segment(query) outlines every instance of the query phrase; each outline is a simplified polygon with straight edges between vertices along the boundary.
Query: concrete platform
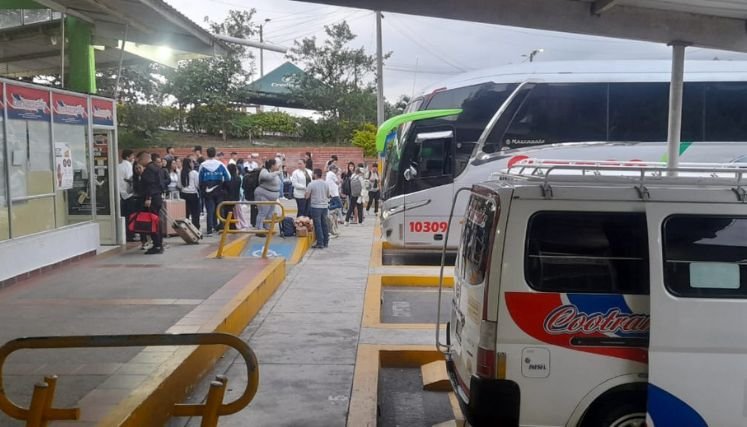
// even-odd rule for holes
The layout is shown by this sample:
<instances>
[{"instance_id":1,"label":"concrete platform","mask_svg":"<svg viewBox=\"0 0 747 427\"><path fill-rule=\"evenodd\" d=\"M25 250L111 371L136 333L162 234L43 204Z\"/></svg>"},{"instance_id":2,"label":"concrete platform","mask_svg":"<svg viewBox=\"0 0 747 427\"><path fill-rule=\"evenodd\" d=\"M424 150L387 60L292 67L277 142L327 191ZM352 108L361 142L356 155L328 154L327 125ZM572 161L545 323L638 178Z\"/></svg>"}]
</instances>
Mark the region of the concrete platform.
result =
<instances>
[{"instance_id":1,"label":"concrete platform","mask_svg":"<svg viewBox=\"0 0 747 427\"><path fill-rule=\"evenodd\" d=\"M0 291L0 342L23 336L82 335L209 332L216 331L239 333L286 276L284 260L253 259L219 260L206 258L215 248L217 237L212 237L195 246L186 245L178 238L167 239L169 246L163 255L145 255L136 247L115 251L67 265ZM55 403L57 407L80 406L82 419L73 425L162 425L167 418L170 405L179 400L208 367L204 364L220 356L224 349L198 348L149 347L144 348L48 350L21 351L11 356L5 366L4 386L11 399L23 406L28 406L33 385L46 374L59 374ZM24 424L0 413L0 426L19 426ZM167 393L154 391L165 386ZM161 409L153 411L154 403ZM58 422L51 425L69 424Z\"/></svg>"}]
</instances>

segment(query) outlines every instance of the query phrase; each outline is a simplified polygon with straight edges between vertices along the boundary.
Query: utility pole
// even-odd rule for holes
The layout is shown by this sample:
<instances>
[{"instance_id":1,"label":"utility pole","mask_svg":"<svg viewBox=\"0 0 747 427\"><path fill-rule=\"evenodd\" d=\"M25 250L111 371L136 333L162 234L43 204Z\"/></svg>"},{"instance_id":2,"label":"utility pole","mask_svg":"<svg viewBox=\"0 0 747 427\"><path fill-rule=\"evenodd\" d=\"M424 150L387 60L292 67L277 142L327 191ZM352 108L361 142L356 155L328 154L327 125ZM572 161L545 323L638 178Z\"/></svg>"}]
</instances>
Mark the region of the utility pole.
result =
<instances>
[{"instance_id":1,"label":"utility pole","mask_svg":"<svg viewBox=\"0 0 747 427\"><path fill-rule=\"evenodd\" d=\"M384 106L383 83L383 59L382 36L382 27L381 25L382 15L381 11L376 11L376 21L377 43L377 125L381 125L384 120Z\"/></svg>"},{"instance_id":2,"label":"utility pole","mask_svg":"<svg viewBox=\"0 0 747 427\"><path fill-rule=\"evenodd\" d=\"M260 57L260 78L264 76L264 68L263 53L264 49L261 45L259 49ZM271 19L267 18L264 21L264 23L259 25L259 36L260 44L263 43L263 30L265 25L271 21Z\"/></svg>"}]
</instances>

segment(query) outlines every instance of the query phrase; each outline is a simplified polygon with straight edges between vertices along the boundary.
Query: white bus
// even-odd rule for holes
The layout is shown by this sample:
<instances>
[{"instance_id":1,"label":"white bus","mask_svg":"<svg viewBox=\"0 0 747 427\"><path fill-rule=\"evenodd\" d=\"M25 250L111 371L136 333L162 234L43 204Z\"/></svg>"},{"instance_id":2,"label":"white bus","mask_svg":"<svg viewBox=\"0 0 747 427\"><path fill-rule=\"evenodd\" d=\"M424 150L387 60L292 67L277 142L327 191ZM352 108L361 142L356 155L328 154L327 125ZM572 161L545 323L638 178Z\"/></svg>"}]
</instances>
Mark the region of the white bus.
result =
<instances>
[{"instance_id":1,"label":"white bus","mask_svg":"<svg viewBox=\"0 0 747 427\"><path fill-rule=\"evenodd\" d=\"M625 173L607 166L578 166L581 162L569 162L577 166L545 166L540 177L532 167L524 169L525 176L503 175L503 179L474 185L465 195L469 196L455 267L451 315L446 332L446 342L438 345L446 354L449 377L463 411L472 426L661 427L747 426L744 397L747 348L747 203L743 164L710 168L680 168L678 177L670 177L662 166L629 167Z\"/></svg>"},{"instance_id":2,"label":"white bus","mask_svg":"<svg viewBox=\"0 0 747 427\"><path fill-rule=\"evenodd\" d=\"M438 249L442 246L452 197L456 189L484 181L493 173L505 169L510 161L529 156L535 158L664 161L666 153L669 84L671 63L667 61L581 61L577 62L540 62L506 66L487 71L471 73L451 80L411 102L407 111L459 108L463 111L457 116L408 123L399 129L397 138L387 147L382 189L382 237L392 247ZM723 61L687 61L685 68L681 158L685 162L731 162L747 155L747 62ZM450 241L456 243L461 227L453 222ZM454 212L462 213L466 204L466 198L461 198Z\"/></svg>"}]
</instances>

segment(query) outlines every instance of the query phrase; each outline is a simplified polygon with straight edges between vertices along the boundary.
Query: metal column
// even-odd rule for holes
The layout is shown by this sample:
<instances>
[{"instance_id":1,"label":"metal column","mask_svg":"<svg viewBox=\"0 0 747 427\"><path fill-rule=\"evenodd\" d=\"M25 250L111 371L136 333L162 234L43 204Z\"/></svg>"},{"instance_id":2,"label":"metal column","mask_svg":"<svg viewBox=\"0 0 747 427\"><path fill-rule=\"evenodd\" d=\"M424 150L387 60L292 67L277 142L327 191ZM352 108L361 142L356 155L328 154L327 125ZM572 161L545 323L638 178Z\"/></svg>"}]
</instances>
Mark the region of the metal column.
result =
<instances>
[{"instance_id":1,"label":"metal column","mask_svg":"<svg viewBox=\"0 0 747 427\"><path fill-rule=\"evenodd\" d=\"M671 42L672 50L672 63L669 104L667 163L667 168L677 168L679 161L679 151L681 135L682 110L685 49L687 44L682 42ZM673 176L677 173L669 173Z\"/></svg>"},{"instance_id":2,"label":"metal column","mask_svg":"<svg viewBox=\"0 0 747 427\"><path fill-rule=\"evenodd\" d=\"M377 59L376 57L377 65L377 126L379 126L385 121L384 106L383 83L383 59L382 36L382 30L381 23L382 15L381 11L376 11L376 26L377 48Z\"/></svg>"}]
</instances>

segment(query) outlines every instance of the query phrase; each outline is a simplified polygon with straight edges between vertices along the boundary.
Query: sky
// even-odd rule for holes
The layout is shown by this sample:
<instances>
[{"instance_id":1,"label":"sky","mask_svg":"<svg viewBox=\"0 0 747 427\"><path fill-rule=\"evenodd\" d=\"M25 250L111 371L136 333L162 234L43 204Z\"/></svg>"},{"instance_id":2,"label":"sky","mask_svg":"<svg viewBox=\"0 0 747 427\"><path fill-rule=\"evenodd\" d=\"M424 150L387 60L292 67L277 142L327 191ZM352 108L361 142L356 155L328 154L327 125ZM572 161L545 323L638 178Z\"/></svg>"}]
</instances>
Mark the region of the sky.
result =
<instances>
[{"instance_id":1,"label":"sky","mask_svg":"<svg viewBox=\"0 0 747 427\"><path fill-rule=\"evenodd\" d=\"M526 55L536 49L543 49L535 56L534 61L620 59L670 59L671 51L666 45L659 44L467 22L384 12L382 24L383 50L392 54L384 66L384 92L386 100L393 103L402 95L420 94L426 88L464 72L526 61ZM375 27L375 14L371 11L284 0L166 0L172 5L194 21L203 26L205 17L213 21L222 21L230 9L256 9L255 22L259 23L270 18L264 29L264 41L290 47L295 40L315 36L321 41L324 37L324 26L338 23L346 19L357 38L351 43L352 47L364 47L369 54L376 52ZM747 60L747 54L688 47L686 59ZM264 51L265 74L286 61L283 54L269 51Z\"/></svg>"}]
</instances>

